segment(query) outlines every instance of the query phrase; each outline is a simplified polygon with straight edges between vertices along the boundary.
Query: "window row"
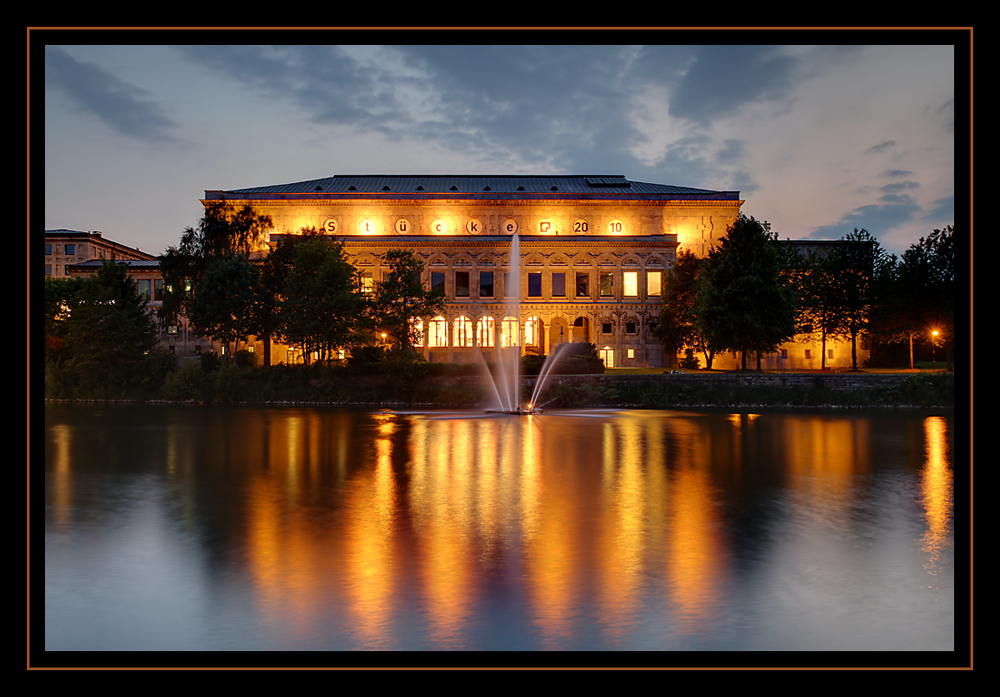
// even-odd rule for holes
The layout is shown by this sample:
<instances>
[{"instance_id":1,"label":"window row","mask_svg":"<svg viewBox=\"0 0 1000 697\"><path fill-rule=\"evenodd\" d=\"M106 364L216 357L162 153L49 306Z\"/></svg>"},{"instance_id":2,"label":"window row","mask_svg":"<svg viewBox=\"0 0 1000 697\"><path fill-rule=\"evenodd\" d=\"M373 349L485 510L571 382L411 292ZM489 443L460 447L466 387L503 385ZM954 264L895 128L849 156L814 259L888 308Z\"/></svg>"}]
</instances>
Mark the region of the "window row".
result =
<instances>
[{"instance_id":1,"label":"window row","mask_svg":"<svg viewBox=\"0 0 1000 697\"><path fill-rule=\"evenodd\" d=\"M597 298L623 298L660 297L662 290L662 271L654 270L642 272L629 270L620 272L598 272L596 288L592 283L593 274L589 272L526 272L526 298L563 298L567 297L584 298L593 298L595 289ZM443 271L430 271L430 289L440 289L453 298L472 298L491 299L497 297L516 297L512 272L477 271L453 271L452 285L450 289L446 287L447 273ZM370 293L372 289L372 272L362 272L362 292ZM503 287L498 287L497 282L502 274ZM475 277L479 284L474 288L472 282ZM620 282L621 286L620 297L617 286Z\"/></svg>"}]
</instances>

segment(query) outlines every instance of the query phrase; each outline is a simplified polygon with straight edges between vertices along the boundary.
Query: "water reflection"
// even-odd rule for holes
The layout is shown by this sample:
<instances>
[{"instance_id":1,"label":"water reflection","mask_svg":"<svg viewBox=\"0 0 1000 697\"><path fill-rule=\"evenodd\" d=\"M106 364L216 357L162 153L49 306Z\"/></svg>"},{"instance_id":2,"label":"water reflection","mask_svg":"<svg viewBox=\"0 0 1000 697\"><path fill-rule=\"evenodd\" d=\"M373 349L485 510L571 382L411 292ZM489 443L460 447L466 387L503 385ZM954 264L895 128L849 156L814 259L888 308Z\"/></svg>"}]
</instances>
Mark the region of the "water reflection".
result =
<instances>
[{"instance_id":1,"label":"water reflection","mask_svg":"<svg viewBox=\"0 0 1000 697\"><path fill-rule=\"evenodd\" d=\"M75 577L86 576L108 603L141 592L115 573L68 552L77 544L106 545L119 560L153 557L151 571L163 565L138 531L126 545L115 533L137 506L156 511L157 534L169 551L173 588L200 599L199 629L160 631L157 640L181 648L218 648L220 634L235 648L312 649L891 649L952 647L952 481L947 417L918 418L920 438L913 440L914 419L804 414L721 414L641 411L486 418L313 409L149 410L126 414L67 409L46 411L46 639L53 648L75 648L73 624L84 619L70 598ZM911 588L914 568L934 575L934 605ZM151 608L135 615L147 634L161 628L163 619ZM923 511L913 511L907 491L920 489ZM102 644L112 648L125 640L110 629ZM97 600L86 619L108 611Z\"/></svg>"}]
</instances>

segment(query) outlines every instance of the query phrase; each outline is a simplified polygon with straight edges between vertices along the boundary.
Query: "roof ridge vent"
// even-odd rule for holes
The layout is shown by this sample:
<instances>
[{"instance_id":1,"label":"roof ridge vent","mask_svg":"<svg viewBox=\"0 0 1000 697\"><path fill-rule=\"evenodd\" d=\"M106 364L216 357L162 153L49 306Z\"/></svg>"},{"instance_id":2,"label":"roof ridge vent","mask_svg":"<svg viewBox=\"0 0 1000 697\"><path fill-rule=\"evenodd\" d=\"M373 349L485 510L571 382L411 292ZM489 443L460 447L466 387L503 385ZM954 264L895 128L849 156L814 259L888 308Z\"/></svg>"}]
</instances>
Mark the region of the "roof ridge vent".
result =
<instances>
[{"instance_id":1,"label":"roof ridge vent","mask_svg":"<svg viewBox=\"0 0 1000 697\"><path fill-rule=\"evenodd\" d=\"M632 184L622 175L614 175L612 176L595 176L585 177L586 183L592 187L622 187L629 188Z\"/></svg>"}]
</instances>

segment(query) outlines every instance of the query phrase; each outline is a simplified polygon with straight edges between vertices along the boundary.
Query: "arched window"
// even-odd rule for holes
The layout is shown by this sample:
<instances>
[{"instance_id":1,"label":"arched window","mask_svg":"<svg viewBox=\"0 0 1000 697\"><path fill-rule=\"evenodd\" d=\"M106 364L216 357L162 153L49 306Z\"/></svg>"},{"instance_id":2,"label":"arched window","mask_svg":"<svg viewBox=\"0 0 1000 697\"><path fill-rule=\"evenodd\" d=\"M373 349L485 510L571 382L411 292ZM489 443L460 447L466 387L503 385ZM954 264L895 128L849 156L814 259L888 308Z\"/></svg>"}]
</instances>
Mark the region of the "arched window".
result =
<instances>
[{"instance_id":1,"label":"arched window","mask_svg":"<svg viewBox=\"0 0 1000 697\"><path fill-rule=\"evenodd\" d=\"M444 347L448 345L447 340L447 322L442 316L437 316L429 321L428 332L428 347Z\"/></svg>"},{"instance_id":2,"label":"arched window","mask_svg":"<svg viewBox=\"0 0 1000 697\"><path fill-rule=\"evenodd\" d=\"M412 347L419 347L423 345L423 326L424 324L422 319L416 318L409 318L409 325L410 339Z\"/></svg>"},{"instance_id":3,"label":"arched window","mask_svg":"<svg viewBox=\"0 0 1000 697\"><path fill-rule=\"evenodd\" d=\"M483 317L478 320L477 327L477 338L478 346L484 348L493 348L495 343L495 320L491 317Z\"/></svg>"},{"instance_id":4,"label":"arched window","mask_svg":"<svg viewBox=\"0 0 1000 697\"><path fill-rule=\"evenodd\" d=\"M535 347L539 346L541 334L541 322L538 317L531 317L526 320L524 330L524 340L525 346L531 347Z\"/></svg>"},{"instance_id":5,"label":"arched window","mask_svg":"<svg viewBox=\"0 0 1000 697\"><path fill-rule=\"evenodd\" d=\"M454 320L453 325L453 347L471 347L473 340L473 326L471 320L463 315Z\"/></svg>"},{"instance_id":6,"label":"arched window","mask_svg":"<svg viewBox=\"0 0 1000 697\"><path fill-rule=\"evenodd\" d=\"M513 317L506 317L502 320L501 333L501 347L520 346L520 338L519 323L517 319Z\"/></svg>"}]
</instances>

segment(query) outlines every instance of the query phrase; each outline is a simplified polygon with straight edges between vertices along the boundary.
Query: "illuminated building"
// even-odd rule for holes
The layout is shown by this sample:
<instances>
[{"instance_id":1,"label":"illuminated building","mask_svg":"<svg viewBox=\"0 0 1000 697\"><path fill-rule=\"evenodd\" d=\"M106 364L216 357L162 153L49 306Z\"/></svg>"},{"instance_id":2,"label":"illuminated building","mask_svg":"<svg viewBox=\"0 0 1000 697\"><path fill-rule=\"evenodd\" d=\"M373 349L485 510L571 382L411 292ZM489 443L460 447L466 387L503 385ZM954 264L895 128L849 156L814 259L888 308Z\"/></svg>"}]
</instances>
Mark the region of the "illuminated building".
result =
<instances>
[{"instance_id":1,"label":"illuminated building","mask_svg":"<svg viewBox=\"0 0 1000 697\"><path fill-rule=\"evenodd\" d=\"M631 181L622 176L338 176L283 185L205 192L204 205L223 200L237 207L245 205L272 218L275 230L292 233L313 227L343 243L350 262L362 273L363 288L381 279L387 268L381 263L389 249L410 249L424 264L424 284L444 287L448 305L440 316L424 318L419 349L429 361L468 362L490 356L497 347L516 345L524 352L548 353L556 345L569 341L594 343L608 366L667 366L661 344L649 333L659 314L663 275L674 262L679 246L704 257L739 216L741 201L736 191L716 191ZM515 232L519 243L519 259L510 259ZM519 316L511 317L510 308L515 296L519 299ZM518 288L510 287L512 278L518 278ZM281 238L273 234L271 247Z\"/></svg>"}]
</instances>

